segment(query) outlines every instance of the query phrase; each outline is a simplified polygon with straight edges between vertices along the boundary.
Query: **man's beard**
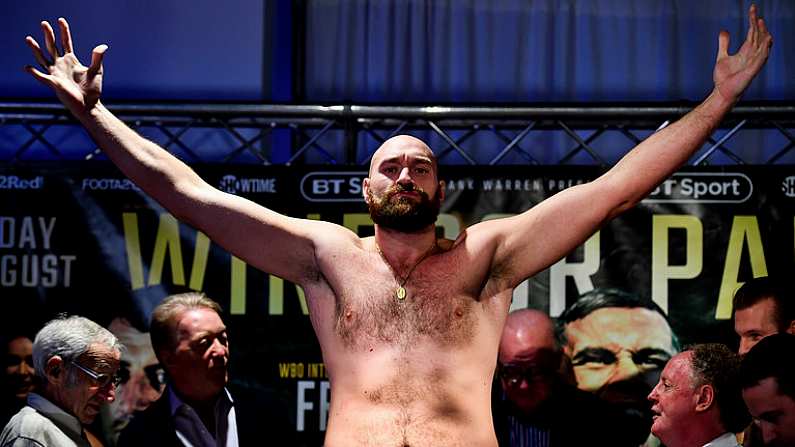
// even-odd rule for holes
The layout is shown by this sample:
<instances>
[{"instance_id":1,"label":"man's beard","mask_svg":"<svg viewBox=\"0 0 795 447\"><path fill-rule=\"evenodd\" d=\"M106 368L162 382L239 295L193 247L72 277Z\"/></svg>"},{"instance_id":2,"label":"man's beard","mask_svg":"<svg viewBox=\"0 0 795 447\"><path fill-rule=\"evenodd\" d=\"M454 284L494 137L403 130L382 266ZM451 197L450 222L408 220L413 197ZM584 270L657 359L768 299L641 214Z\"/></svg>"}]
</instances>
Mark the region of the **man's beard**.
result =
<instances>
[{"instance_id":1,"label":"man's beard","mask_svg":"<svg viewBox=\"0 0 795 447\"><path fill-rule=\"evenodd\" d=\"M413 233L424 229L435 222L440 210L440 197L439 189L431 199L422 188L412 184L404 185L397 183L386 190L382 196L376 197L369 190L367 204L372 221L382 227L406 233ZM402 192L417 192L421 198L418 202L413 198L398 196Z\"/></svg>"}]
</instances>

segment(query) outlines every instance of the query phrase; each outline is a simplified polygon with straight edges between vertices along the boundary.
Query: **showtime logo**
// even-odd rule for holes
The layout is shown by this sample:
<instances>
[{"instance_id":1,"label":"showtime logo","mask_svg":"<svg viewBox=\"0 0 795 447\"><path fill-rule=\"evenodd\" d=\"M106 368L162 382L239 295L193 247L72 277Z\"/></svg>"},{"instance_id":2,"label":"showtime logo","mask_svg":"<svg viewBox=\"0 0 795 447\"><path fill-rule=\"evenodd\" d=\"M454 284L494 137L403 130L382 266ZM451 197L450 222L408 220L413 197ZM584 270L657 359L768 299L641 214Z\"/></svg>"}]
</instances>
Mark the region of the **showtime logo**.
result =
<instances>
[{"instance_id":1,"label":"showtime logo","mask_svg":"<svg viewBox=\"0 0 795 447\"><path fill-rule=\"evenodd\" d=\"M224 175L219 182L218 188L223 191L231 194L248 193L276 193L276 178L238 178L233 175Z\"/></svg>"}]
</instances>

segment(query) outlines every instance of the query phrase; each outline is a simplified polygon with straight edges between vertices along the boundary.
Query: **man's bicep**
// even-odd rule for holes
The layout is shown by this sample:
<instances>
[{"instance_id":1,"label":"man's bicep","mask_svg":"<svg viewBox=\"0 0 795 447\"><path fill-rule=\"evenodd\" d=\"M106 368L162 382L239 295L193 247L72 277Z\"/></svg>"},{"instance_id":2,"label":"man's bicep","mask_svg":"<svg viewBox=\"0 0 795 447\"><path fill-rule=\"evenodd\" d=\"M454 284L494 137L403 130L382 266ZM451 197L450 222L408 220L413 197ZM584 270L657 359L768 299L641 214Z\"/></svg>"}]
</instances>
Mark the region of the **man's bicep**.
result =
<instances>
[{"instance_id":1,"label":"man's bicep","mask_svg":"<svg viewBox=\"0 0 795 447\"><path fill-rule=\"evenodd\" d=\"M321 229L315 227L331 224L294 218L278 213L247 199L212 189L204 191L196 201L196 209L192 210L189 222L202 231L214 242L248 264L263 271L300 284L309 277L317 276L317 264L314 257L314 238Z\"/></svg>"},{"instance_id":2,"label":"man's bicep","mask_svg":"<svg viewBox=\"0 0 795 447\"><path fill-rule=\"evenodd\" d=\"M607 218L610 209L595 197L596 189L591 185L579 185L570 188L547 199L519 215L493 221L494 229L494 236L498 242L494 257L494 265L499 267L508 274L510 284L514 286L530 276L548 267L562 258L593 234Z\"/></svg>"}]
</instances>

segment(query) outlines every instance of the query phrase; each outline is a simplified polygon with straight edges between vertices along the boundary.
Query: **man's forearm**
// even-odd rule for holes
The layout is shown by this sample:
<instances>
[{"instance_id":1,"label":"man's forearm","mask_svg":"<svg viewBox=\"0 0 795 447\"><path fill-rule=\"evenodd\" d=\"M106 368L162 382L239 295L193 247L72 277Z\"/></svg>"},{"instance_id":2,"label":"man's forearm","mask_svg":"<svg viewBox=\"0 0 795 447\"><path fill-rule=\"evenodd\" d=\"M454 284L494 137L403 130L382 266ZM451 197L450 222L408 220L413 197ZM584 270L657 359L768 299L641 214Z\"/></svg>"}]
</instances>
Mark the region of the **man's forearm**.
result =
<instances>
[{"instance_id":1,"label":"man's forearm","mask_svg":"<svg viewBox=\"0 0 795 447\"><path fill-rule=\"evenodd\" d=\"M119 169L137 185L176 215L181 213L179 206L185 200L181 200L179 192L183 193L193 187L204 183L191 168L159 146L143 137L129 127L114 115L102 104L98 102L92 109L75 115L95 142Z\"/></svg>"},{"instance_id":2,"label":"man's forearm","mask_svg":"<svg viewBox=\"0 0 795 447\"><path fill-rule=\"evenodd\" d=\"M658 185L690 159L717 127L736 102L724 98L714 90L702 103L673 124L650 136L620 160L608 173L605 178L624 191L625 196L620 204L609 216L612 217L635 205L647 195Z\"/></svg>"}]
</instances>

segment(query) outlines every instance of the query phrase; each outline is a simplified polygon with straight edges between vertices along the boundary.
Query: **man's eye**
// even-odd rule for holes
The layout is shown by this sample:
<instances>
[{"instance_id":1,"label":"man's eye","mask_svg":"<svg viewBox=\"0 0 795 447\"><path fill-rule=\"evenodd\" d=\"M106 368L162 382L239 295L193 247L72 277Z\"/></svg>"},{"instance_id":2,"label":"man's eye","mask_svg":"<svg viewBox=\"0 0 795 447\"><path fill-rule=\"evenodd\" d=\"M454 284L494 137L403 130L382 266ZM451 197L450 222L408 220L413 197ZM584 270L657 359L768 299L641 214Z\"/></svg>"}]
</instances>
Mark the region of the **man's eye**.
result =
<instances>
[{"instance_id":1,"label":"man's eye","mask_svg":"<svg viewBox=\"0 0 795 447\"><path fill-rule=\"evenodd\" d=\"M637 353L633 354L632 360L638 366L649 369L662 369L670 359L670 355L662 350L656 349L644 349Z\"/></svg>"},{"instance_id":2,"label":"man's eye","mask_svg":"<svg viewBox=\"0 0 795 447\"><path fill-rule=\"evenodd\" d=\"M572 363L575 366L581 366L585 365L596 366L601 366L616 363L616 356L608 351L598 351L596 352L587 352L576 355Z\"/></svg>"},{"instance_id":3,"label":"man's eye","mask_svg":"<svg viewBox=\"0 0 795 447\"><path fill-rule=\"evenodd\" d=\"M664 367L668 360L662 357L658 356L653 356L649 357L641 358L636 361L636 365L652 368L664 368Z\"/></svg>"}]
</instances>

